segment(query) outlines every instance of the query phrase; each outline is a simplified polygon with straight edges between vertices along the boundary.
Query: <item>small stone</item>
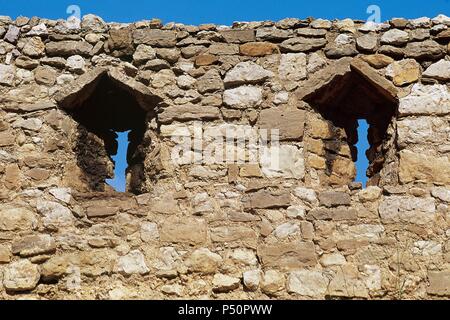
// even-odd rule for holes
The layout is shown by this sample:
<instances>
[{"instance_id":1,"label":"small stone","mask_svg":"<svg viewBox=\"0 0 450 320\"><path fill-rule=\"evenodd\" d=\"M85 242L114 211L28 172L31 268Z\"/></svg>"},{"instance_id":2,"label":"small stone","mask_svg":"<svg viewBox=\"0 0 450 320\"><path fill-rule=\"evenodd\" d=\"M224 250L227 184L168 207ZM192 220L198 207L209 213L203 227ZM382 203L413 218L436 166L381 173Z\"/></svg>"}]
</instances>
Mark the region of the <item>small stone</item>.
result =
<instances>
[{"instance_id":1,"label":"small stone","mask_svg":"<svg viewBox=\"0 0 450 320\"><path fill-rule=\"evenodd\" d=\"M65 41L54 41L46 43L46 51L49 56L65 56L63 57L75 55L89 56L93 48L91 44L85 41L76 41L69 40Z\"/></svg>"},{"instance_id":2,"label":"small stone","mask_svg":"<svg viewBox=\"0 0 450 320\"><path fill-rule=\"evenodd\" d=\"M225 90L223 97L224 104L232 108L242 109L251 108L258 106L262 103L263 98L262 93L262 89L257 87L251 86L243 86L232 89Z\"/></svg>"},{"instance_id":3,"label":"small stone","mask_svg":"<svg viewBox=\"0 0 450 320\"><path fill-rule=\"evenodd\" d=\"M5 40L13 44L15 44L19 38L20 34L20 28L17 28L19 27L13 25L9 25L8 32L7 30L5 37L4 35L4 40Z\"/></svg>"},{"instance_id":4,"label":"small stone","mask_svg":"<svg viewBox=\"0 0 450 320\"><path fill-rule=\"evenodd\" d=\"M12 250L13 254L17 255L17 254L23 257L28 257L43 254L56 252L56 244L53 238L49 235L33 235L31 236L26 236L15 240L12 244Z\"/></svg>"},{"instance_id":5,"label":"small stone","mask_svg":"<svg viewBox=\"0 0 450 320\"><path fill-rule=\"evenodd\" d=\"M302 53L289 53L281 55L280 64L278 69L280 78L285 81L292 81L296 82L305 79L307 74L306 66L307 68L306 54Z\"/></svg>"},{"instance_id":6,"label":"small stone","mask_svg":"<svg viewBox=\"0 0 450 320\"><path fill-rule=\"evenodd\" d=\"M136 65L140 65L143 64L149 60L156 58L156 50L150 46L142 44L138 45L133 55L133 60Z\"/></svg>"},{"instance_id":7,"label":"small stone","mask_svg":"<svg viewBox=\"0 0 450 320\"><path fill-rule=\"evenodd\" d=\"M67 60L66 65L69 70L69 71L77 73L83 73L85 65L85 61L84 58L79 55L75 55L67 58Z\"/></svg>"},{"instance_id":8,"label":"small stone","mask_svg":"<svg viewBox=\"0 0 450 320\"><path fill-rule=\"evenodd\" d=\"M444 49L436 42L433 40L426 40L422 42L414 42L408 43L406 47L405 52L406 57L412 58L418 60L437 60L444 57L445 53Z\"/></svg>"},{"instance_id":9,"label":"small stone","mask_svg":"<svg viewBox=\"0 0 450 320\"><path fill-rule=\"evenodd\" d=\"M321 29L330 29L332 25L332 22L328 20L322 19L318 18L320 19L313 20L310 24L310 25L312 28Z\"/></svg>"},{"instance_id":10,"label":"small stone","mask_svg":"<svg viewBox=\"0 0 450 320\"><path fill-rule=\"evenodd\" d=\"M37 221L36 217L34 213L27 209L18 207L14 207L2 205L0 212L0 231L12 231L29 230L34 229L37 225Z\"/></svg>"},{"instance_id":11,"label":"small stone","mask_svg":"<svg viewBox=\"0 0 450 320\"><path fill-rule=\"evenodd\" d=\"M404 59L406 60L396 61L389 65L386 70L386 76L393 81L396 86L401 86L412 83L417 82L420 76L420 65L413 59Z\"/></svg>"},{"instance_id":12,"label":"small stone","mask_svg":"<svg viewBox=\"0 0 450 320\"><path fill-rule=\"evenodd\" d=\"M239 288L240 284L240 279L222 274L215 274L213 280L212 285L213 283L213 291L221 293L229 292Z\"/></svg>"},{"instance_id":13,"label":"small stone","mask_svg":"<svg viewBox=\"0 0 450 320\"><path fill-rule=\"evenodd\" d=\"M309 56L307 68L308 73L314 73L318 71L327 65L327 62L325 58L320 54L316 52L314 52Z\"/></svg>"},{"instance_id":14,"label":"small stone","mask_svg":"<svg viewBox=\"0 0 450 320\"><path fill-rule=\"evenodd\" d=\"M274 231L274 235L278 238L283 239L300 232L300 228L298 225L288 222L277 227Z\"/></svg>"},{"instance_id":15,"label":"small stone","mask_svg":"<svg viewBox=\"0 0 450 320\"><path fill-rule=\"evenodd\" d=\"M14 122L12 125L13 128L21 128L26 130L35 131L39 131L42 127L43 123L42 120L41 120L37 118L30 118L26 119L20 119Z\"/></svg>"},{"instance_id":16,"label":"small stone","mask_svg":"<svg viewBox=\"0 0 450 320\"><path fill-rule=\"evenodd\" d=\"M242 62L238 64L226 74L224 81L225 85L234 85L251 84L263 82L267 79L273 76L273 73L267 70L255 63L250 61Z\"/></svg>"},{"instance_id":17,"label":"small stone","mask_svg":"<svg viewBox=\"0 0 450 320\"><path fill-rule=\"evenodd\" d=\"M418 28L427 28L431 27L431 19L427 17L422 17L418 18L409 20L409 24L413 29Z\"/></svg>"},{"instance_id":18,"label":"small stone","mask_svg":"<svg viewBox=\"0 0 450 320\"><path fill-rule=\"evenodd\" d=\"M51 68L47 67L39 67L34 70L35 78L35 79L38 84L44 84L42 85L52 86L55 84L56 80L56 75L57 75L56 71Z\"/></svg>"},{"instance_id":19,"label":"small stone","mask_svg":"<svg viewBox=\"0 0 450 320\"><path fill-rule=\"evenodd\" d=\"M347 19L339 20L335 21L334 24L335 28L340 31L343 32L347 32L354 33L356 32L355 23L352 19L346 18Z\"/></svg>"},{"instance_id":20,"label":"small stone","mask_svg":"<svg viewBox=\"0 0 450 320\"><path fill-rule=\"evenodd\" d=\"M219 255L210 251L209 249L205 248L201 248L196 250L191 254L186 263L190 271L194 272L198 272L204 274L212 274L216 272L218 268L222 263L222 257Z\"/></svg>"},{"instance_id":21,"label":"small stone","mask_svg":"<svg viewBox=\"0 0 450 320\"><path fill-rule=\"evenodd\" d=\"M207 52L210 54L218 56L230 55L234 55L239 53L239 46L235 44L216 43L218 44L213 44L209 47Z\"/></svg>"},{"instance_id":22,"label":"small stone","mask_svg":"<svg viewBox=\"0 0 450 320\"><path fill-rule=\"evenodd\" d=\"M450 111L450 93L448 87L444 85L425 85L418 83L412 86L410 95L400 99L399 111L401 116L414 115L430 115L435 114L439 115L448 114Z\"/></svg>"},{"instance_id":23,"label":"small stone","mask_svg":"<svg viewBox=\"0 0 450 320\"><path fill-rule=\"evenodd\" d=\"M36 286L40 278L39 270L37 265L33 264L27 260L20 260L15 262L14 262L7 266L4 271L3 282L4 287L9 291L17 292L33 290Z\"/></svg>"},{"instance_id":24,"label":"small stone","mask_svg":"<svg viewBox=\"0 0 450 320\"><path fill-rule=\"evenodd\" d=\"M41 57L45 55L45 45L42 41L40 37L32 37L28 39L23 48L22 51L23 54L34 58Z\"/></svg>"},{"instance_id":25,"label":"small stone","mask_svg":"<svg viewBox=\"0 0 450 320\"><path fill-rule=\"evenodd\" d=\"M267 42L249 42L251 43L246 43L240 46L240 54L243 55L255 57L260 57L273 54L279 53L279 49L277 45Z\"/></svg>"},{"instance_id":26,"label":"small stone","mask_svg":"<svg viewBox=\"0 0 450 320\"><path fill-rule=\"evenodd\" d=\"M54 228L71 226L74 222L74 217L69 209L56 202L44 201L40 200L37 204L37 210L40 214L44 216L43 220L44 226Z\"/></svg>"},{"instance_id":27,"label":"small stone","mask_svg":"<svg viewBox=\"0 0 450 320\"><path fill-rule=\"evenodd\" d=\"M141 251L135 250L124 256L119 258L117 267L119 272L126 275L137 274L141 274L141 275L149 273L150 269L146 266L145 258Z\"/></svg>"},{"instance_id":28,"label":"small stone","mask_svg":"<svg viewBox=\"0 0 450 320\"><path fill-rule=\"evenodd\" d=\"M161 287L161 292L168 295L176 296L180 297L183 296L183 288L182 286L177 284L172 284L174 285L165 285Z\"/></svg>"},{"instance_id":29,"label":"small stone","mask_svg":"<svg viewBox=\"0 0 450 320\"><path fill-rule=\"evenodd\" d=\"M329 254L326 254L321 257L320 262L324 267L334 266L339 265L344 265L346 262L346 260L344 256L339 253L333 253Z\"/></svg>"},{"instance_id":30,"label":"small stone","mask_svg":"<svg viewBox=\"0 0 450 320\"><path fill-rule=\"evenodd\" d=\"M287 209L287 213L286 211L288 217L291 218L295 219L296 218L304 218L305 216L305 208L304 208L300 206L291 206Z\"/></svg>"},{"instance_id":31,"label":"small stone","mask_svg":"<svg viewBox=\"0 0 450 320\"><path fill-rule=\"evenodd\" d=\"M92 14L89 14L82 17L81 26L81 28L85 30L86 31L97 33L103 33L107 31L108 30L108 26L107 25L102 18Z\"/></svg>"},{"instance_id":32,"label":"small stone","mask_svg":"<svg viewBox=\"0 0 450 320\"><path fill-rule=\"evenodd\" d=\"M344 205L350 205L351 198L350 197L347 193L343 192L331 191L324 191L326 192L321 192L318 197L321 205L328 207L334 207Z\"/></svg>"},{"instance_id":33,"label":"small stone","mask_svg":"<svg viewBox=\"0 0 450 320\"><path fill-rule=\"evenodd\" d=\"M450 189L447 189L443 187L436 187L432 189L432 196L445 202L450 203Z\"/></svg>"},{"instance_id":34,"label":"small stone","mask_svg":"<svg viewBox=\"0 0 450 320\"><path fill-rule=\"evenodd\" d=\"M447 16L443 14L439 14L439 15L432 19L433 24L437 25L442 24L448 26L450 26L450 18Z\"/></svg>"},{"instance_id":35,"label":"small stone","mask_svg":"<svg viewBox=\"0 0 450 320\"><path fill-rule=\"evenodd\" d=\"M322 298L325 296L329 282L328 278L320 271L310 270L299 270L290 273L287 282L287 289L289 293L294 293L303 296L318 298Z\"/></svg>"},{"instance_id":36,"label":"small stone","mask_svg":"<svg viewBox=\"0 0 450 320\"><path fill-rule=\"evenodd\" d=\"M219 32L224 38L227 43L242 43L251 42L255 41L255 31L253 30L239 30L235 29L237 30L222 30Z\"/></svg>"},{"instance_id":37,"label":"small stone","mask_svg":"<svg viewBox=\"0 0 450 320\"><path fill-rule=\"evenodd\" d=\"M271 295L275 295L281 292L285 287L285 278L283 274L275 270L269 270L264 273L261 284L261 290L265 293Z\"/></svg>"},{"instance_id":38,"label":"small stone","mask_svg":"<svg viewBox=\"0 0 450 320\"><path fill-rule=\"evenodd\" d=\"M392 45L399 46L406 44L409 40L409 35L407 32L397 29L392 29L383 34L381 38L381 43L386 44Z\"/></svg>"},{"instance_id":39,"label":"small stone","mask_svg":"<svg viewBox=\"0 0 450 320\"><path fill-rule=\"evenodd\" d=\"M6 264L10 262L11 260L11 252L10 248L6 245L0 245L0 264Z\"/></svg>"},{"instance_id":40,"label":"small stone","mask_svg":"<svg viewBox=\"0 0 450 320\"><path fill-rule=\"evenodd\" d=\"M358 49L362 51L371 52L375 52L378 46L378 40L376 36L369 34L357 38L356 43Z\"/></svg>"},{"instance_id":41,"label":"small stone","mask_svg":"<svg viewBox=\"0 0 450 320\"><path fill-rule=\"evenodd\" d=\"M203 54L198 56L197 56L195 60L195 66L198 67L211 65L215 64L219 61L217 57L213 55L209 54Z\"/></svg>"},{"instance_id":42,"label":"small stone","mask_svg":"<svg viewBox=\"0 0 450 320\"><path fill-rule=\"evenodd\" d=\"M427 291L430 295L439 296L446 296L446 297L450 296L450 271L429 271L428 274L428 279L430 284L427 290Z\"/></svg>"},{"instance_id":43,"label":"small stone","mask_svg":"<svg viewBox=\"0 0 450 320\"><path fill-rule=\"evenodd\" d=\"M48 31L46 26L45 23L41 23L37 25L32 27L30 31L25 35L29 36L44 36L48 35Z\"/></svg>"},{"instance_id":44,"label":"small stone","mask_svg":"<svg viewBox=\"0 0 450 320\"><path fill-rule=\"evenodd\" d=\"M365 189L360 191L358 195L360 200L364 202L369 202L377 200L381 195L382 193L382 189L376 186L370 186Z\"/></svg>"},{"instance_id":45,"label":"small stone","mask_svg":"<svg viewBox=\"0 0 450 320\"><path fill-rule=\"evenodd\" d=\"M299 37L295 38L288 39L284 41L279 45L282 52L304 52L315 51L320 49L326 46L328 40L319 38L312 38Z\"/></svg>"},{"instance_id":46,"label":"small stone","mask_svg":"<svg viewBox=\"0 0 450 320\"><path fill-rule=\"evenodd\" d=\"M197 88L199 92L203 94L203 93L219 91L224 89L224 85L221 77L218 71L214 69L207 71L201 78L197 79Z\"/></svg>"},{"instance_id":47,"label":"small stone","mask_svg":"<svg viewBox=\"0 0 450 320\"><path fill-rule=\"evenodd\" d=\"M148 28L138 29L134 30L132 35L134 40L134 44L144 44L157 47L167 48L174 47L177 42L176 35L175 31L171 30L164 30Z\"/></svg>"},{"instance_id":48,"label":"small stone","mask_svg":"<svg viewBox=\"0 0 450 320\"><path fill-rule=\"evenodd\" d=\"M259 270L253 270L249 271L245 271L243 274L243 281L246 288L251 291L256 291L259 287L259 286L261 279L261 271Z\"/></svg>"},{"instance_id":49,"label":"small stone","mask_svg":"<svg viewBox=\"0 0 450 320\"><path fill-rule=\"evenodd\" d=\"M49 193L55 197L57 199L66 203L70 203L71 199L71 189L69 188L53 188L49 190Z\"/></svg>"},{"instance_id":50,"label":"small stone","mask_svg":"<svg viewBox=\"0 0 450 320\"><path fill-rule=\"evenodd\" d=\"M424 77L431 78L442 81L450 81L450 61L448 61L443 59L428 67L423 74Z\"/></svg>"},{"instance_id":51,"label":"small stone","mask_svg":"<svg viewBox=\"0 0 450 320\"><path fill-rule=\"evenodd\" d=\"M383 68L389 65L394 62L394 61L395 60L388 56L381 54L374 54L372 55L368 55L362 56L362 59L374 68L379 69Z\"/></svg>"},{"instance_id":52,"label":"small stone","mask_svg":"<svg viewBox=\"0 0 450 320\"><path fill-rule=\"evenodd\" d=\"M0 83L1 85L12 86L14 82L15 72L15 68L12 66L8 65L0 64Z\"/></svg>"}]
</instances>

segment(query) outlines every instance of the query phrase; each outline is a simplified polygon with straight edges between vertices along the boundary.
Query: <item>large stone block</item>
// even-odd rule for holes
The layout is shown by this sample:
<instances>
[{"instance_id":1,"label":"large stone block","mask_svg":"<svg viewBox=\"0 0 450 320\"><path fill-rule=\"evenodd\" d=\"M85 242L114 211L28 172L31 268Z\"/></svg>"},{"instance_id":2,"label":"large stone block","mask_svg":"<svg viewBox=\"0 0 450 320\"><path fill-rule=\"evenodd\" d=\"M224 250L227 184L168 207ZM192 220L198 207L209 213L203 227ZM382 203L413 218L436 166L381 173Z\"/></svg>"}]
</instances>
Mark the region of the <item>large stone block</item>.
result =
<instances>
[{"instance_id":1,"label":"large stone block","mask_svg":"<svg viewBox=\"0 0 450 320\"><path fill-rule=\"evenodd\" d=\"M211 240L214 242L226 243L230 246L235 246L239 243L251 248L256 248L258 236L255 231L251 228L243 226L233 225L235 226L228 226L213 228L211 230Z\"/></svg>"},{"instance_id":2,"label":"large stone block","mask_svg":"<svg viewBox=\"0 0 450 320\"><path fill-rule=\"evenodd\" d=\"M438 296L450 296L450 271L429 271L428 274L429 286L427 290L428 294Z\"/></svg>"},{"instance_id":3,"label":"large stone block","mask_svg":"<svg viewBox=\"0 0 450 320\"><path fill-rule=\"evenodd\" d=\"M291 199L290 198L290 194L286 192L275 194L268 191L263 190L252 194L247 197L244 201L244 206L247 210L256 209L281 208L279 207L289 207Z\"/></svg>"},{"instance_id":4,"label":"large stone block","mask_svg":"<svg viewBox=\"0 0 450 320\"><path fill-rule=\"evenodd\" d=\"M407 96L401 99L400 98L399 111L400 116L417 115L441 115L450 113L450 93L448 87L445 85L438 85L440 84L431 85L415 84L412 88L411 93Z\"/></svg>"},{"instance_id":5,"label":"large stone block","mask_svg":"<svg viewBox=\"0 0 450 320\"><path fill-rule=\"evenodd\" d=\"M170 30L163 30L147 28L142 29L138 29L133 32L133 38L135 44L144 44L159 47L171 47L175 46L177 41L175 32Z\"/></svg>"},{"instance_id":6,"label":"large stone block","mask_svg":"<svg viewBox=\"0 0 450 320\"><path fill-rule=\"evenodd\" d=\"M161 226L160 233L160 237L161 241L166 242L178 243L199 244L206 242L206 224L205 220L185 217L183 218L174 216L165 219Z\"/></svg>"},{"instance_id":7,"label":"large stone block","mask_svg":"<svg viewBox=\"0 0 450 320\"><path fill-rule=\"evenodd\" d=\"M450 160L447 156L437 157L418 153L407 150L402 150L400 153L399 178L402 183L420 182L427 183L431 183L443 185L448 185L450 182Z\"/></svg>"},{"instance_id":8,"label":"large stone block","mask_svg":"<svg viewBox=\"0 0 450 320\"><path fill-rule=\"evenodd\" d=\"M302 140L304 132L305 116L305 111L296 109L290 110L281 110L273 108L271 109L266 109L261 111L259 121L258 119L258 124L261 129L275 130L279 130L280 140Z\"/></svg>"},{"instance_id":9,"label":"large stone block","mask_svg":"<svg viewBox=\"0 0 450 320\"><path fill-rule=\"evenodd\" d=\"M383 223L410 223L422 225L426 225L432 223L435 217L436 209L435 199L430 197L426 198L417 198L413 196L408 197L406 196L392 196L384 198L379 207L379 213Z\"/></svg>"},{"instance_id":10,"label":"large stone block","mask_svg":"<svg viewBox=\"0 0 450 320\"><path fill-rule=\"evenodd\" d=\"M299 242L297 243L263 245L258 247L257 253L264 267L273 267L290 270L305 267L312 267L316 265L317 261L314 244L311 242Z\"/></svg>"},{"instance_id":11,"label":"large stone block","mask_svg":"<svg viewBox=\"0 0 450 320\"><path fill-rule=\"evenodd\" d=\"M9 231L30 230L36 227L38 222L35 214L28 209L6 205L0 205L0 231Z\"/></svg>"}]
</instances>

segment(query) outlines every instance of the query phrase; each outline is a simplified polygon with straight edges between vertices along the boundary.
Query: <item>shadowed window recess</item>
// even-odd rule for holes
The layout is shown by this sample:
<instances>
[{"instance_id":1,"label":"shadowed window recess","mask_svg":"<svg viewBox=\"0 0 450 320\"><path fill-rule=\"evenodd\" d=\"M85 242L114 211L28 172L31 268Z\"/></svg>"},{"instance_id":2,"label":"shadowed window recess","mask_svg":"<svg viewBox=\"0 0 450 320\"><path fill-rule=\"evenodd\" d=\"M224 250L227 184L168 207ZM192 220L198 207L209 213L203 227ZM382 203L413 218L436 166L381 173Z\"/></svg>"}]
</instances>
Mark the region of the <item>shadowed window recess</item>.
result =
<instances>
[{"instance_id":1,"label":"shadowed window recess","mask_svg":"<svg viewBox=\"0 0 450 320\"><path fill-rule=\"evenodd\" d=\"M76 88L81 87L77 92L61 93L60 105L66 109L78 123L78 134L74 149L78 166L82 170L84 182L91 191L104 191L112 186L118 191L139 194L145 192L145 184L144 161L152 144L151 134L146 135L149 123L155 116L154 107L160 100L144 89L141 84L135 83L133 79L119 77L112 72L100 70L92 72L87 81L72 86Z\"/></svg>"},{"instance_id":2,"label":"shadowed window recess","mask_svg":"<svg viewBox=\"0 0 450 320\"><path fill-rule=\"evenodd\" d=\"M345 173L341 180L335 179L329 183L338 185L355 181L370 185L378 185L380 181L380 173L387 160L387 156L393 144L393 136L389 129L397 109L398 102L395 96L378 84L378 79L372 80L370 76L349 68L347 72L335 76L326 84L305 97L304 100L310 104L327 122L332 136L324 138L326 165L326 174L332 178L340 170ZM340 160L350 158L357 166L352 168Z\"/></svg>"}]
</instances>

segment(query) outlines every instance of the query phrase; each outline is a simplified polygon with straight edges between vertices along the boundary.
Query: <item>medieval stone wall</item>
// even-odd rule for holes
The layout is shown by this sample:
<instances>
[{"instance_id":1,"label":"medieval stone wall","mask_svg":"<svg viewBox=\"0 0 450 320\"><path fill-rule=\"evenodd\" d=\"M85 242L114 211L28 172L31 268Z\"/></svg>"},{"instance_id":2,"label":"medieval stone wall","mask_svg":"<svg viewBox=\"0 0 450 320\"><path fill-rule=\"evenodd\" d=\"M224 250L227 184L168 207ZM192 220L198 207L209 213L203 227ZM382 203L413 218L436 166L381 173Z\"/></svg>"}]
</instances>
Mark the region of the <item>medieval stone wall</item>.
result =
<instances>
[{"instance_id":1,"label":"medieval stone wall","mask_svg":"<svg viewBox=\"0 0 450 320\"><path fill-rule=\"evenodd\" d=\"M88 14L81 22L75 21L0 17L0 227L0 298L5 299L169 299L173 298L296 299L352 298L375 299L409 298L422 299L450 297L450 43L450 18L441 15L433 19L396 19L379 25L346 19L337 21L287 19L277 22L234 23L233 27L210 25L190 26L153 20L129 24L105 23L101 18ZM279 166L275 169L264 154L258 163L247 162L249 155L245 147L239 163L209 163L200 152L208 148L216 150L228 130L248 128L257 139L263 129L279 130L280 144L266 147L279 153ZM114 164L111 158L117 150L114 132L131 130L127 194L112 191L104 182L113 175ZM357 134L356 120L364 118L369 122L369 187L354 183ZM176 164L172 158L177 142L196 134L202 137L201 145L193 145L188 154L195 160Z\"/></svg>"}]
</instances>

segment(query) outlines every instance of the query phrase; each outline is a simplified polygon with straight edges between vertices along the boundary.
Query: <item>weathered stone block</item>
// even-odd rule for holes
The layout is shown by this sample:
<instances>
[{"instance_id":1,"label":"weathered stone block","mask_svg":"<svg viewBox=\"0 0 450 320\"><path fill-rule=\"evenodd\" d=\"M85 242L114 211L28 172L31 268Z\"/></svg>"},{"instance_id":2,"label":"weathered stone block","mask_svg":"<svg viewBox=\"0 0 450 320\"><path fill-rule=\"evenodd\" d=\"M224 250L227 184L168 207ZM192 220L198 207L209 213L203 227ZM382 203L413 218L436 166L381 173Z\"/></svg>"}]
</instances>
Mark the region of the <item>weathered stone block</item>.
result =
<instances>
[{"instance_id":1,"label":"weathered stone block","mask_svg":"<svg viewBox=\"0 0 450 320\"><path fill-rule=\"evenodd\" d=\"M257 253L264 267L275 267L285 269L293 269L301 267L311 267L316 265L317 261L314 245L312 242L298 242L298 243L263 245L258 247Z\"/></svg>"},{"instance_id":2,"label":"weathered stone block","mask_svg":"<svg viewBox=\"0 0 450 320\"><path fill-rule=\"evenodd\" d=\"M260 116L258 122L259 127L263 129L273 130L275 129L279 130L281 140L300 140L303 138L305 119L305 111L296 109L292 110L282 110L271 108L273 109L266 109L261 111Z\"/></svg>"},{"instance_id":3,"label":"weathered stone block","mask_svg":"<svg viewBox=\"0 0 450 320\"><path fill-rule=\"evenodd\" d=\"M419 154L408 150L401 150L400 155L399 178L402 183L420 182L446 185L450 183L450 161L447 156L439 157L435 157L435 156Z\"/></svg>"},{"instance_id":4,"label":"weathered stone block","mask_svg":"<svg viewBox=\"0 0 450 320\"><path fill-rule=\"evenodd\" d=\"M161 241L166 242L180 243L197 244L203 244L206 240L206 223L204 219L186 218L188 217L182 218L173 216L168 218L162 223L160 231L160 237Z\"/></svg>"}]
</instances>

